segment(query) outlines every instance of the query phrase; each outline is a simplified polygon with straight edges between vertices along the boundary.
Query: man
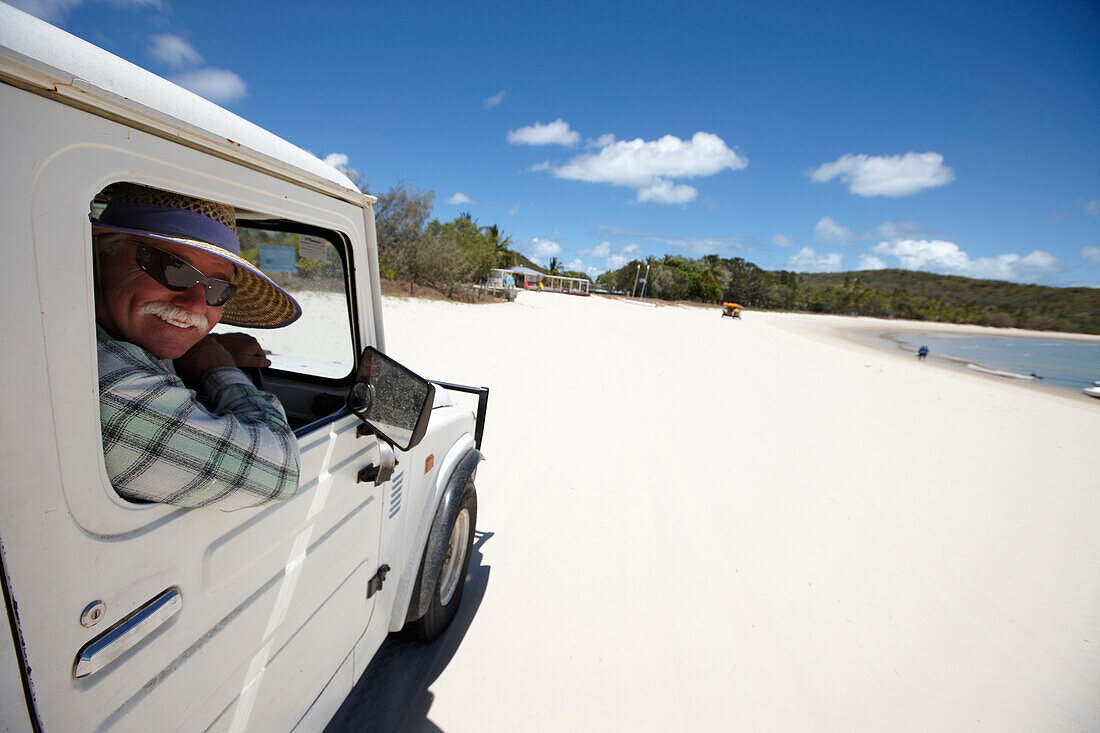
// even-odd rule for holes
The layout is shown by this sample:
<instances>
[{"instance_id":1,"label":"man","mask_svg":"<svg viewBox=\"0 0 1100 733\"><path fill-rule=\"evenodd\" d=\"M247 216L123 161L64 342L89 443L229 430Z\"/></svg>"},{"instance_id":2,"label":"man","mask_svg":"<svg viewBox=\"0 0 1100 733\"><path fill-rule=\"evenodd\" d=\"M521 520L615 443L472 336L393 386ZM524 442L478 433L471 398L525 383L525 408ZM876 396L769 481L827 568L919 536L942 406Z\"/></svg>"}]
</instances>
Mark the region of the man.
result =
<instances>
[{"instance_id":1,"label":"man","mask_svg":"<svg viewBox=\"0 0 1100 733\"><path fill-rule=\"evenodd\" d=\"M219 321L246 327L274 328L292 323L302 312L296 301L240 255L234 212L231 206L129 184L110 186L108 206L92 224L96 271L96 313L101 421L106 468L115 490L125 498L191 507L206 506L234 509L285 499L298 489L299 456L297 443L277 398L256 388L240 368L271 366L259 344L245 334L207 336Z\"/></svg>"}]
</instances>

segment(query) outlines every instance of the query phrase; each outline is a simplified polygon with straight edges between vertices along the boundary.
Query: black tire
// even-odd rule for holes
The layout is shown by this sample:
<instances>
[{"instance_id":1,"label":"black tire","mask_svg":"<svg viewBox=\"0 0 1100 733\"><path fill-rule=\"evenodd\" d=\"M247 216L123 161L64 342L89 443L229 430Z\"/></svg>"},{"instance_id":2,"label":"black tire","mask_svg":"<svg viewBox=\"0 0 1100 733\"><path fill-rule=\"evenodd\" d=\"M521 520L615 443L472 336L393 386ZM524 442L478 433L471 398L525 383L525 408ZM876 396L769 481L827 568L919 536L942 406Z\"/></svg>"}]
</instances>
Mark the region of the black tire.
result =
<instances>
[{"instance_id":1,"label":"black tire","mask_svg":"<svg viewBox=\"0 0 1100 733\"><path fill-rule=\"evenodd\" d=\"M424 616L408 623L402 630L402 636L421 641L430 641L440 636L452 622L459 608L469 565L476 526L477 510L476 488L471 480L464 490L459 510L447 533L448 546L440 571L432 583L431 598ZM461 557L455 555L455 551L461 551ZM423 561L420 573L423 573Z\"/></svg>"}]
</instances>

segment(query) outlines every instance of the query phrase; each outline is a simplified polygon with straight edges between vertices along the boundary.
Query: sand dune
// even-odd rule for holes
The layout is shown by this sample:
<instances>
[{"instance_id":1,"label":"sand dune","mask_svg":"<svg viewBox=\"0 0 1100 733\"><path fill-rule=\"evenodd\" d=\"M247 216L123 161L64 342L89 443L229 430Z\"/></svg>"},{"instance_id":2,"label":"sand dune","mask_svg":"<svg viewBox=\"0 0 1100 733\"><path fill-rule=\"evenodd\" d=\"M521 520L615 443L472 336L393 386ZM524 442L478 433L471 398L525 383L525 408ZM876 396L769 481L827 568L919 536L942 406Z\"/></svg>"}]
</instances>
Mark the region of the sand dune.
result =
<instances>
[{"instance_id":1,"label":"sand dune","mask_svg":"<svg viewBox=\"0 0 1100 733\"><path fill-rule=\"evenodd\" d=\"M387 351L427 377L492 387L479 482L481 553L479 604L454 655L427 692L427 714L411 726L449 731L529 730L1095 730L1100 728L1100 468L1100 404L930 365L837 336L850 319L748 312L741 321L720 318L718 308L646 307L611 299L523 293L515 304L476 306L386 298Z\"/></svg>"}]
</instances>

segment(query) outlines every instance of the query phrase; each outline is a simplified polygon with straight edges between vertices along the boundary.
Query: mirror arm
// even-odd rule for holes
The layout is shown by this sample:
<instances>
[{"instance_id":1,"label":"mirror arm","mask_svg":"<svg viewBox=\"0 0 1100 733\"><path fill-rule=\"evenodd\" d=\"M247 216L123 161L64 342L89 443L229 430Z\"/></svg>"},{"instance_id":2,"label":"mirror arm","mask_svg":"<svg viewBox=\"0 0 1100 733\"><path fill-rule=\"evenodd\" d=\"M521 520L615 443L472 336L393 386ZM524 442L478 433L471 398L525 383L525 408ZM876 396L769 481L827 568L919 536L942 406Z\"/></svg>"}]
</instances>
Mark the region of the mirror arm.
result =
<instances>
[{"instance_id":1,"label":"mirror arm","mask_svg":"<svg viewBox=\"0 0 1100 733\"><path fill-rule=\"evenodd\" d=\"M436 384L444 388L444 389L477 395L478 399L478 404L475 425L475 447L480 451L483 436L489 391L489 387L475 387L433 380L432 381Z\"/></svg>"}]
</instances>

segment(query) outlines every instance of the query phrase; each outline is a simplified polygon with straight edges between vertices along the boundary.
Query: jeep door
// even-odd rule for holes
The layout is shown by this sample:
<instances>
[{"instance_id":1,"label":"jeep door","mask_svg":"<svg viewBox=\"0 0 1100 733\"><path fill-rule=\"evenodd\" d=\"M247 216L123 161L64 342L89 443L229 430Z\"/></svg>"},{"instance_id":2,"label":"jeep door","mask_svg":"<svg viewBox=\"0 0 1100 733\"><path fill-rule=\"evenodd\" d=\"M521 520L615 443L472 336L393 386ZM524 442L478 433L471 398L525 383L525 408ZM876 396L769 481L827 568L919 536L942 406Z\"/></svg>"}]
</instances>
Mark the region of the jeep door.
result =
<instances>
[{"instance_id":1,"label":"jeep door","mask_svg":"<svg viewBox=\"0 0 1100 733\"><path fill-rule=\"evenodd\" d=\"M15 613L26 678L38 718L46 730L165 729L268 730L293 726L339 669L349 687L360 670L350 663L355 645L364 641L374 602L366 590L378 567L383 486L356 482L356 474L378 450L374 436L357 436L358 420L341 408L339 397L354 373L355 355L373 340L375 314L352 285L356 272L366 273L362 207L263 170L91 113L0 83L0 128L21 133L3 141L2 230L5 356L2 422L4 474L0 488L0 534L10 610ZM302 460L301 487L294 498L279 504L231 512L128 502L113 491L105 471L100 437L94 321L94 284L89 213L100 190L115 181L128 181L228 203L282 236L262 243L296 250L283 281L292 283L306 311L303 326L339 332L325 353L292 353L268 379L284 393L298 431ZM326 271L326 290L316 297L303 273L314 265ZM80 652L95 659L81 667ZM335 311L338 325L323 319Z\"/></svg>"}]
</instances>

